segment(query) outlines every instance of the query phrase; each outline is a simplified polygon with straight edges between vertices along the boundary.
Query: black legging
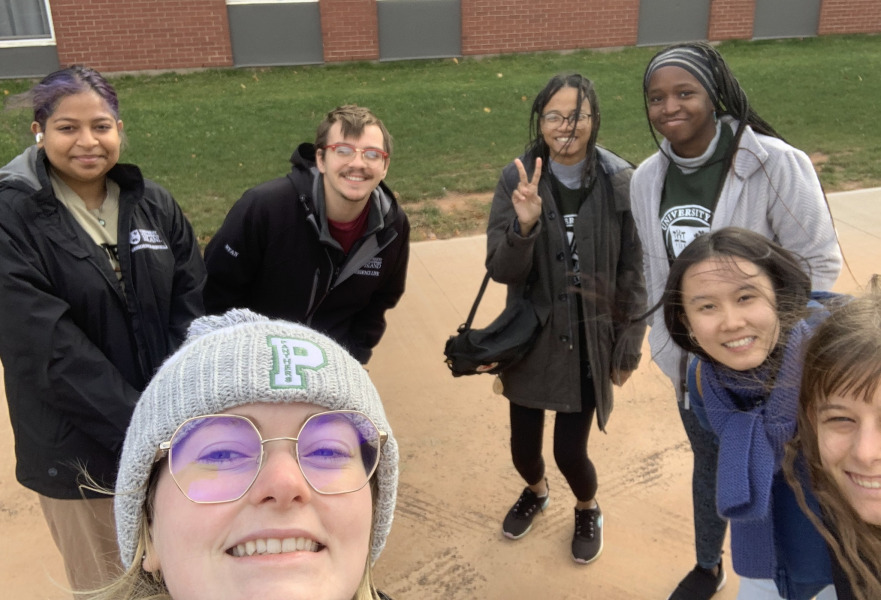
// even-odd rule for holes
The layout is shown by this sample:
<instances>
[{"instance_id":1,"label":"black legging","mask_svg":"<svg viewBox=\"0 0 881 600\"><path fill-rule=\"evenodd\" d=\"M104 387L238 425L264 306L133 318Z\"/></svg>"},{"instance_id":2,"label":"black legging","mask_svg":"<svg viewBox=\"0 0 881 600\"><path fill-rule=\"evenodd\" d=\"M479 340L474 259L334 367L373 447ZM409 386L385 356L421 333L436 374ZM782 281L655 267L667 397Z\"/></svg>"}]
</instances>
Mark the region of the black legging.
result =
<instances>
[{"instance_id":1,"label":"black legging","mask_svg":"<svg viewBox=\"0 0 881 600\"><path fill-rule=\"evenodd\" d=\"M593 382L588 378L584 378L582 399L582 411L577 413L556 412L554 428L554 455L556 463L569 484L578 501L588 501L595 497L598 485L595 467L587 455L587 443L595 409L595 397L593 391ZM545 411L541 409L526 408L510 402L510 410L512 459L518 472L530 486L542 481L545 471L542 448Z\"/></svg>"}]
</instances>

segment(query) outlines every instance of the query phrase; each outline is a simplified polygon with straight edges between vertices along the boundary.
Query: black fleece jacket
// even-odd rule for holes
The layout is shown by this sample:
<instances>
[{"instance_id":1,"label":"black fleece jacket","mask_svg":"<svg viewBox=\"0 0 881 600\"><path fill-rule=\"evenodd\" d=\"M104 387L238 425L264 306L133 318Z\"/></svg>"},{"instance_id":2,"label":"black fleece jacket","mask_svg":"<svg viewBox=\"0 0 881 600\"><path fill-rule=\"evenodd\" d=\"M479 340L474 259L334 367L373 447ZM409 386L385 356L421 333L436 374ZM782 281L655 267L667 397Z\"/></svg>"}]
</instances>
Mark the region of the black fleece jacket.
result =
<instances>
[{"instance_id":1,"label":"black fleece jacket","mask_svg":"<svg viewBox=\"0 0 881 600\"><path fill-rule=\"evenodd\" d=\"M0 170L0 349L17 460L16 477L25 486L45 496L62 499L81 498L77 483L81 466L99 483L113 489L119 453L134 406L144 387L165 358L181 344L191 321L203 313L202 293L206 272L193 231L176 202L166 190L142 177L136 166L117 164L106 175L120 186L117 251L123 280L120 284L104 249L98 246L54 195L48 174L45 152L33 146Z\"/></svg>"},{"instance_id":2,"label":"black fleece jacket","mask_svg":"<svg viewBox=\"0 0 881 600\"><path fill-rule=\"evenodd\" d=\"M346 255L329 233L324 204L322 176L316 168L314 145L302 143L291 157L292 169L286 176L266 182L245 192L232 208L221 227L206 247L205 257L209 275L204 298L208 313L221 313L231 308L247 308L270 317L303 323L328 335L345 347L363 364L367 363L386 328L385 311L394 306L404 292L409 250L409 221L383 182L372 194L366 231Z\"/></svg>"}]
</instances>

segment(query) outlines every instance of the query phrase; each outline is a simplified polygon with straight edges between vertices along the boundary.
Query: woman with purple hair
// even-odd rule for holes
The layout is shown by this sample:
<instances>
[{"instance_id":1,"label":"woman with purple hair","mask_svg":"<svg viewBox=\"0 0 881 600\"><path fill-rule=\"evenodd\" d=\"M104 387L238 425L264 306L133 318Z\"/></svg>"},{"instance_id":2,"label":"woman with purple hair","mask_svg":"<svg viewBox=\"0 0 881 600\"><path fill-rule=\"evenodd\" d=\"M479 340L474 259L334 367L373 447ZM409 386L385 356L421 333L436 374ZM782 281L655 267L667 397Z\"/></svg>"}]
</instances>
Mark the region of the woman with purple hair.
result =
<instances>
[{"instance_id":1,"label":"woman with purple hair","mask_svg":"<svg viewBox=\"0 0 881 600\"><path fill-rule=\"evenodd\" d=\"M93 589L106 583L121 570L112 515L112 500L81 488L83 471L99 486L113 488L121 446L135 404L154 371L181 343L191 320L203 313L201 294L206 274L192 228L169 192L143 178L138 167L118 163L123 137L116 90L95 70L77 66L53 72L37 84L29 94L35 115L30 128L37 142L0 169L0 351L17 457L16 474L19 483L36 492L53 538L63 557L70 586L75 590Z\"/></svg>"}]
</instances>

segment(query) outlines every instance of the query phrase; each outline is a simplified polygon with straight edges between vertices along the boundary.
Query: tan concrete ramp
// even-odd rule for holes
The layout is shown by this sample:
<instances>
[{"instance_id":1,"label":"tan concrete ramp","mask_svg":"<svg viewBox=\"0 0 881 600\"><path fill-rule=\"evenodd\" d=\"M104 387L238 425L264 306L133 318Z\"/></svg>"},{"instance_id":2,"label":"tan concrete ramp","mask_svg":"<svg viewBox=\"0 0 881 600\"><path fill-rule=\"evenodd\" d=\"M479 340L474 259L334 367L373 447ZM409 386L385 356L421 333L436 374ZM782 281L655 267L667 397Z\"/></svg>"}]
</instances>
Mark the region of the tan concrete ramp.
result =
<instances>
[{"instance_id":1,"label":"tan concrete ramp","mask_svg":"<svg viewBox=\"0 0 881 600\"><path fill-rule=\"evenodd\" d=\"M599 498L606 520L605 548L600 560L589 566L575 565L569 555L574 498L552 460L551 444L552 415L547 419L545 447L552 496L550 508L538 518L533 531L517 543L501 538L500 521L523 487L508 457L507 401L492 393L490 375L453 379L443 362L442 345L465 318L483 275L485 240L482 236L413 244L407 293L389 317L389 329L370 366L402 450L398 508L392 534L377 569L377 581L398 600L546 599L663 599L694 563L690 493L690 452L674 405L670 385L649 360L647 348L641 368L618 393L607 435L593 430L589 446L600 477ZM65 582L62 568L34 495L15 482L11 431L6 410L0 412L0 575L3 597L54 600L67 597L52 581ZM832 194L830 200L850 271L841 275L839 290L854 291L879 269L881 222L881 189ZM491 286L477 320L486 323L499 312L503 299L502 287ZM717 598L731 600L736 597L737 577L729 570L729 583Z\"/></svg>"}]
</instances>

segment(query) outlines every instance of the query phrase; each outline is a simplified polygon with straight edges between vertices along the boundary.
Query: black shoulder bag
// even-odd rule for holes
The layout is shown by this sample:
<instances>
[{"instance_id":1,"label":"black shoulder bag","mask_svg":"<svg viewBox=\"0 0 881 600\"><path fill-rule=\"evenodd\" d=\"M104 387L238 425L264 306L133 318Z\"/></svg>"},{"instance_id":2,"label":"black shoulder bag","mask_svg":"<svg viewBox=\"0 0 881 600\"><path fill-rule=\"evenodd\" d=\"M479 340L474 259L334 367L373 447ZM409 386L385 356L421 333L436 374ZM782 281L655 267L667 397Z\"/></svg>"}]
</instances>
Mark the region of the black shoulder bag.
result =
<instances>
[{"instance_id":1,"label":"black shoulder bag","mask_svg":"<svg viewBox=\"0 0 881 600\"><path fill-rule=\"evenodd\" d=\"M531 350L541 329L540 323L531 303L527 298L531 283L523 297L509 301L504 310L490 325L482 329L471 329L472 323L490 278L487 272L465 323L458 327L457 334L450 337L446 343L444 351L446 362L454 377L484 373L497 374L511 367L519 361Z\"/></svg>"}]
</instances>

